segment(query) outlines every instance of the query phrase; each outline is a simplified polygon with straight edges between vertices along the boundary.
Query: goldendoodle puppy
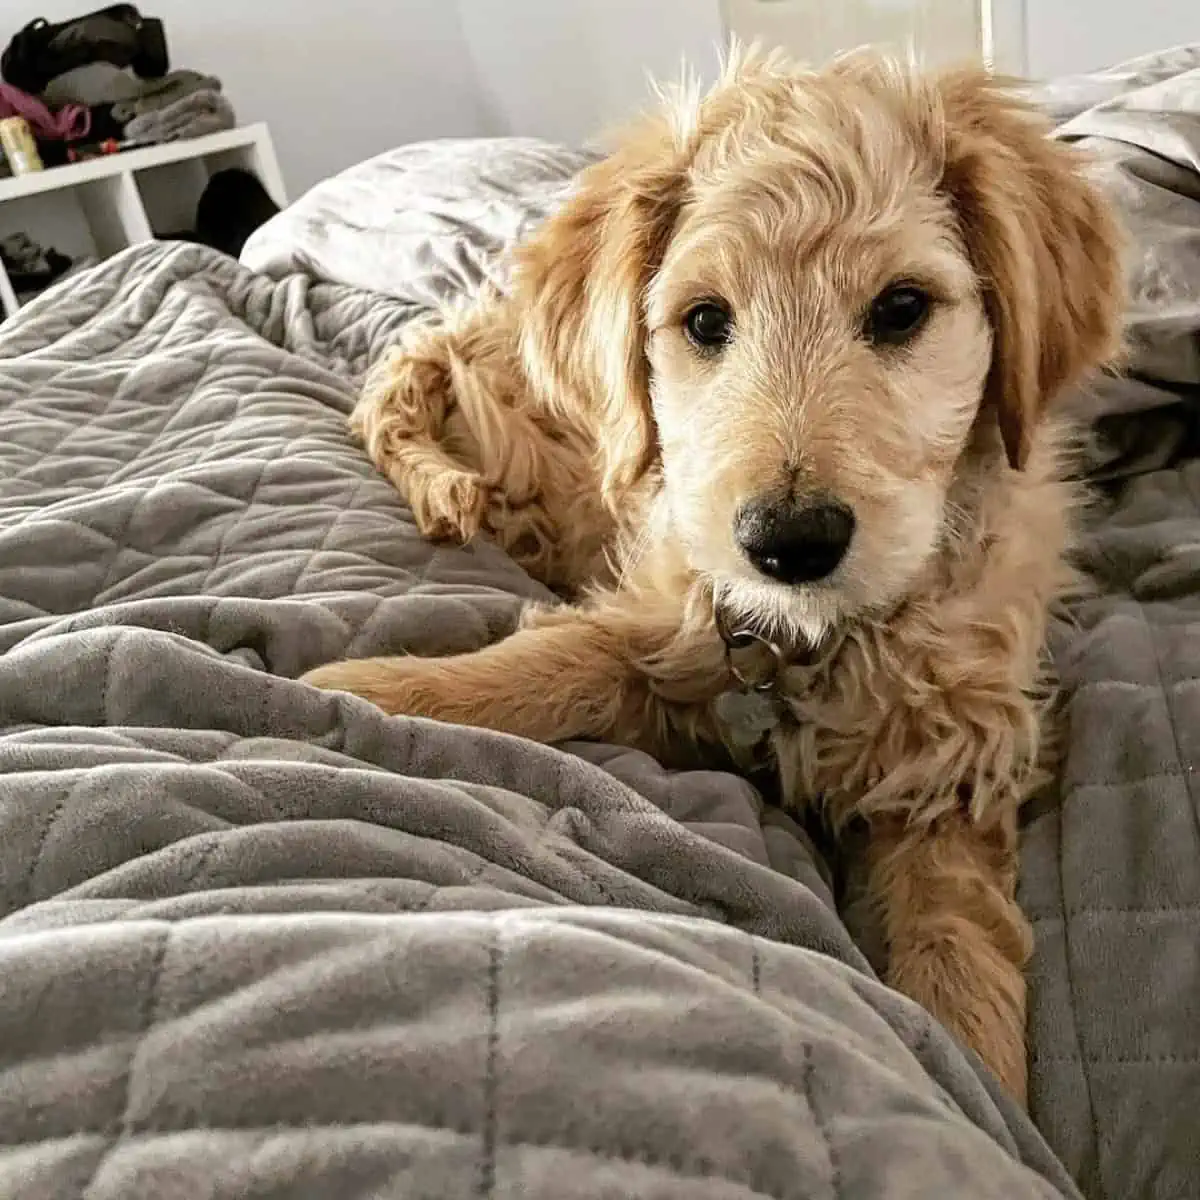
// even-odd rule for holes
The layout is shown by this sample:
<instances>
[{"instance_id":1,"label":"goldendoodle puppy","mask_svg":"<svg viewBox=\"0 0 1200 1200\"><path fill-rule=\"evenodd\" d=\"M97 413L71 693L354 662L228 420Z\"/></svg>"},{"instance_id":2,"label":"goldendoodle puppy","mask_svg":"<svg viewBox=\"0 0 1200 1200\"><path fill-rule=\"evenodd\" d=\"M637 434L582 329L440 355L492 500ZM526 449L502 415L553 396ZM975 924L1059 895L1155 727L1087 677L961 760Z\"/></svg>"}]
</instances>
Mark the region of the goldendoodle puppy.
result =
<instances>
[{"instance_id":1,"label":"goldendoodle puppy","mask_svg":"<svg viewBox=\"0 0 1200 1200\"><path fill-rule=\"evenodd\" d=\"M722 747L742 762L767 754L792 806L821 805L836 828L856 819L869 833L862 871L887 944L889 982L926 1006L986 1061L1018 1098L1026 1089L1024 968L1031 932L1014 900L1017 809L1036 778L1045 698L1042 649L1047 607L1072 580L1064 559L1074 493L1062 479L1064 429L1050 408L1057 394L1117 352L1122 296L1118 231L1072 151L982 71L927 76L873 56L852 55L814 73L756 52L736 55L707 96L685 88L631 131L519 253L513 289L416 329L376 373L355 418L375 461L405 493L428 534L464 538L486 530L547 583L581 593L576 605L532 613L521 632L481 652L447 659L389 658L335 664L312 673L310 683L364 696L388 711L484 726L547 742L591 736L676 756L681 746Z\"/></svg>"}]
</instances>

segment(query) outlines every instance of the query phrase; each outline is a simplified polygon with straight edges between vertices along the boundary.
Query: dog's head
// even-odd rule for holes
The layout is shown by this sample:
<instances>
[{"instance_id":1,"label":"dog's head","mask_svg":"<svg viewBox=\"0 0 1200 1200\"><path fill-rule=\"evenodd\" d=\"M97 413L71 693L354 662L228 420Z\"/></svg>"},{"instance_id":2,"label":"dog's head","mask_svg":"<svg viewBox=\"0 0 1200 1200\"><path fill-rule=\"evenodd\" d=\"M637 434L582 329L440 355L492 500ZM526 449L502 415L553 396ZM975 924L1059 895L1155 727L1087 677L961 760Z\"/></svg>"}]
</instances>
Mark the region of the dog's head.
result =
<instances>
[{"instance_id":1,"label":"dog's head","mask_svg":"<svg viewBox=\"0 0 1200 1200\"><path fill-rule=\"evenodd\" d=\"M949 491L968 448L993 445L999 471L1025 468L1044 409L1057 393L1115 350L1120 312L1120 269L1117 231L1069 149L1046 138L1044 126L981 71L927 77L875 57L851 56L818 73L801 72L776 56L736 55L718 85L703 99L685 91L631 132L612 156L587 172L575 196L527 247L518 266L518 294L526 312L522 351L534 387L591 417L599 439L604 486L613 506L648 472L661 480L660 506L692 569L730 595L738 608L811 638L839 619L892 606L908 592L943 539Z\"/></svg>"}]
</instances>

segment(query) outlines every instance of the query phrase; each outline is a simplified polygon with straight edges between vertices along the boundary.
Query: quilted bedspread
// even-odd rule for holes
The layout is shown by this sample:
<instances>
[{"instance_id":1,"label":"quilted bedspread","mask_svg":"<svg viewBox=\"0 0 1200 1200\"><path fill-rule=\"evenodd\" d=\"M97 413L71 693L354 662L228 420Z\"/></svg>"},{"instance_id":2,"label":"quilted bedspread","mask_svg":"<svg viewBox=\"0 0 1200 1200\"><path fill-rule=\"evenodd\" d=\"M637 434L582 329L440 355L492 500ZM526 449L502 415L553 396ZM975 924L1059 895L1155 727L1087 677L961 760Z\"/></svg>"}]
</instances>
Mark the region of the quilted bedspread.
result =
<instances>
[{"instance_id":1,"label":"quilted bedspread","mask_svg":"<svg viewBox=\"0 0 1200 1200\"><path fill-rule=\"evenodd\" d=\"M955 1196L1168 1200L1200 1194L1200 938L1200 839L1195 772L1200 750L1200 392L1197 258L1195 94L1177 63L1170 94L1131 116L1119 99L1156 80L1113 84L1106 100L1064 116L1098 151L1143 251L1132 333L1147 379L1106 380L1084 397L1100 491L1081 553L1098 589L1055 635L1071 726L1063 780L1028 819L1022 897L1037 926L1030 1028L1035 1128L925 1013L877 983L836 913L824 867L801 830L732 775L666 772L647 757L605 746L542 747L498 735L396 717L295 682L309 666L348 653L464 651L506 634L537 587L493 547L435 548L419 539L402 501L349 440L344 423L364 369L427 298L455 291L518 228L530 154L537 197L554 184L544 149L492 147L472 177L467 146L446 148L456 187L439 192L436 151L412 152L407 222L387 295L299 273L258 274L197 246L148 246L129 251L45 295L0 329L0 1198L230 1197L782 1197Z\"/></svg>"},{"instance_id":2,"label":"quilted bedspread","mask_svg":"<svg viewBox=\"0 0 1200 1200\"><path fill-rule=\"evenodd\" d=\"M596 746L570 754L495 735L382 716L369 705L294 682L306 668L346 652L467 650L505 633L535 586L493 548L434 549L419 538L401 500L346 435L359 374L413 310L402 302L294 276L277 283L200 247L160 246L130 251L26 309L0 336L0 1197L31 1197L627 1197L884 1196L898 1172L926 1192L1002 1197L1070 1195L1070 1182L1039 1139L923 1013L873 981L833 910L820 866L798 829L730 775L666 773L645 757Z\"/></svg>"}]
</instances>

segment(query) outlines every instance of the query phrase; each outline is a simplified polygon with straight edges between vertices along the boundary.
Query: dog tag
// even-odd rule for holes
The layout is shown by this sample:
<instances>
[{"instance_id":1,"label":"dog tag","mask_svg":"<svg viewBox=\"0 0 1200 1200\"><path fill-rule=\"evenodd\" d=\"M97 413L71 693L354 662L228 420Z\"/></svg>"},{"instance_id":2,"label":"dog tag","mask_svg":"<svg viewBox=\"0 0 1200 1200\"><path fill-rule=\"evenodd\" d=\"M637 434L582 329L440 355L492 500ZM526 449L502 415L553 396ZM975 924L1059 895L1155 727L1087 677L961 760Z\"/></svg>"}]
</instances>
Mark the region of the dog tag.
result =
<instances>
[{"instance_id":1,"label":"dog tag","mask_svg":"<svg viewBox=\"0 0 1200 1200\"><path fill-rule=\"evenodd\" d=\"M742 690L732 690L723 693L717 697L714 707L717 717L728 729L731 741L740 748L754 749L779 725L779 715L773 694L766 691Z\"/></svg>"}]
</instances>

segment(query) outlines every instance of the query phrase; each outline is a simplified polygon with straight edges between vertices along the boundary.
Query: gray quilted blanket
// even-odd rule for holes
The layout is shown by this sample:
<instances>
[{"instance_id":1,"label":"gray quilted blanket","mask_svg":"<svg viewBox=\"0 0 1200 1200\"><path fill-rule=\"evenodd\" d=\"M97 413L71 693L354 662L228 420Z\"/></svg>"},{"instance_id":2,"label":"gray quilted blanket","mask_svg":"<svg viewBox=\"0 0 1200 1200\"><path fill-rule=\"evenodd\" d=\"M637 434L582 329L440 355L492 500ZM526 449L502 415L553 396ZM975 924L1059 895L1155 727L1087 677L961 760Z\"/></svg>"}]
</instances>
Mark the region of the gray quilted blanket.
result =
<instances>
[{"instance_id":1,"label":"gray quilted blanket","mask_svg":"<svg viewBox=\"0 0 1200 1200\"><path fill-rule=\"evenodd\" d=\"M1200 1197L1200 773L1200 47L1183 47L1040 88L1039 98L1061 120L1058 136L1077 142L1096 160L1098 179L1117 203L1131 235L1130 379L1103 379L1079 399L1095 433L1090 466L1099 486L1081 554L1098 592L1058 634L1058 657L1071 724L1058 803L1029 822L1024 847L1022 900L1037 930L1031 1018L1034 1117L1089 1196L1113 1200Z\"/></svg>"},{"instance_id":2,"label":"gray quilted blanket","mask_svg":"<svg viewBox=\"0 0 1200 1200\"><path fill-rule=\"evenodd\" d=\"M536 587L495 550L432 548L345 434L345 417L366 365L415 311L407 281L390 297L297 274L257 275L198 246L130 250L39 300L0 330L0 1197L1074 1197L1173 1200L1200 1194L1200 88L1169 72L1175 90L1140 110L1128 101L1147 81L1116 84L1070 131L1099 150L1141 248L1135 364L1146 378L1106 382L1085 397L1103 489L1083 549L1098 593L1057 633L1072 729L1062 786L1030 815L1022 895L1039 931L1033 970L1034 1116L1066 1170L1025 1119L921 1011L879 986L835 914L826 872L803 833L745 784L711 772L670 774L639 754L585 745L564 752L481 732L385 717L293 682L308 666L347 653L474 648L505 633ZM424 297L444 291L445 271L471 274L474 238L503 243L521 203L519 154L468 189L437 195L432 172L424 244L397 265Z\"/></svg>"},{"instance_id":3,"label":"gray quilted blanket","mask_svg":"<svg viewBox=\"0 0 1200 1200\"><path fill-rule=\"evenodd\" d=\"M833 910L820 867L799 830L732 776L666 773L647 758L597 746L569 754L502 737L396 718L293 682L307 667L346 652L466 650L504 633L535 586L491 547L439 551L421 541L399 498L347 438L346 419L362 369L412 311L401 302L296 276L276 283L198 246L131 250L31 306L0 332L0 1197L177 1197L706 1197L895 1195L897 1177L924 1193L1048 1197L1072 1193L1064 1171L929 1018L872 980Z\"/></svg>"}]
</instances>

